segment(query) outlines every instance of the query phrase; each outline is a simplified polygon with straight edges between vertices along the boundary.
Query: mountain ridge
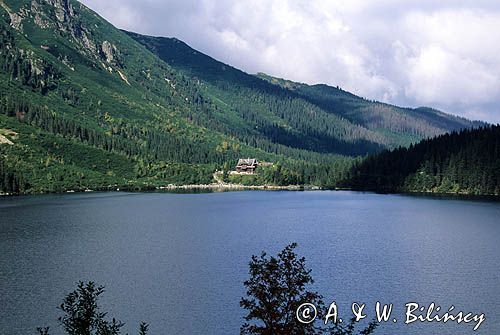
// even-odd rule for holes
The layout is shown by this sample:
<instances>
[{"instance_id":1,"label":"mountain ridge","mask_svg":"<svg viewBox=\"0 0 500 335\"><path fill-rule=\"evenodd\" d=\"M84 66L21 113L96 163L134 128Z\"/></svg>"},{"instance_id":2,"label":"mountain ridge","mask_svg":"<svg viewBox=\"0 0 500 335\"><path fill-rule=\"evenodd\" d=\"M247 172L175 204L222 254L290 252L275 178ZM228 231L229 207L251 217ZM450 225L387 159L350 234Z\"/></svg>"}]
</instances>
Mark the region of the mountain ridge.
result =
<instances>
[{"instance_id":1,"label":"mountain ridge","mask_svg":"<svg viewBox=\"0 0 500 335\"><path fill-rule=\"evenodd\" d=\"M313 85L302 84L261 74L251 75L233 67L191 48L185 43L175 38L157 37L146 36L124 31L146 46L170 65L186 72L190 75L216 86L226 83L225 89L234 84L256 89L272 91L273 88L266 87L263 83L255 80L256 77L285 90L290 95L320 108L321 112L325 112L350 122L356 126L360 126L385 145L394 146L402 144L406 145L424 138L438 135L446 131L457 130L465 127L485 125L481 122L472 122L466 119L449 115L435 110L426 109L428 123L423 123L423 108L415 109L399 107L383 103L371 101L357 96L349 92L323 84ZM394 132L403 135L410 133L413 137L403 142L398 139L381 137L388 136L387 132ZM384 128L383 123L391 125ZM324 95L325 90L329 91ZM353 112L358 113L353 116ZM449 124L445 125L446 120Z\"/></svg>"},{"instance_id":2,"label":"mountain ridge","mask_svg":"<svg viewBox=\"0 0 500 335\"><path fill-rule=\"evenodd\" d=\"M16 133L16 137L7 139L14 145L0 144L2 191L12 193L46 192L92 188L154 188L168 183L183 184L208 183L215 169L230 169L239 157L255 157L275 164L264 171L264 182L279 184L308 184L324 186L334 186L357 157L389 148L409 144L424 138L421 134L402 129L380 129L359 119L354 122L337 110L342 104L327 94L323 107L311 100L325 95L316 88L303 87L297 92L239 70L192 49L179 40L155 39L121 31L79 2L71 0L0 0L0 130L5 133ZM429 120L419 119L424 131L443 133L457 128L457 118L445 116L442 124L436 123L433 112L429 112ZM167 48L169 52L163 54L146 42L161 42L159 48ZM355 99L361 106L356 115L364 115L365 102ZM459 127L472 127L475 123L463 121ZM394 117L400 117L399 109L391 112Z\"/></svg>"}]
</instances>

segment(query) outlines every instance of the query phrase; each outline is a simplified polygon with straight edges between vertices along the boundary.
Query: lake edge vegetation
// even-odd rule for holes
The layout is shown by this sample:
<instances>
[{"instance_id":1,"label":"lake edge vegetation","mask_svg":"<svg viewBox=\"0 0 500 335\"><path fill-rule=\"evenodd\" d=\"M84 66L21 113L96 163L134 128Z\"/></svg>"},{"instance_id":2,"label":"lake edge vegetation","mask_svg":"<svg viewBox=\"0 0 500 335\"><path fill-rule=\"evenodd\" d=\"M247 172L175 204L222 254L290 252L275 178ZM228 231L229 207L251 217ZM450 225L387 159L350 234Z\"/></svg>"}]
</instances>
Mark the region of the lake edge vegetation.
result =
<instances>
[{"instance_id":1,"label":"lake edge vegetation","mask_svg":"<svg viewBox=\"0 0 500 335\"><path fill-rule=\"evenodd\" d=\"M150 37L118 30L82 4L74 0L34 1L4 0L0 9L0 194L26 194L94 190L150 190L170 185L212 184L215 171L227 171L241 158L251 157L274 164L240 183L263 185L305 185L328 189L345 186L350 169L368 155L412 144L426 138L465 128L478 127L485 124L445 114L430 108L402 108L362 98L336 87L297 83L263 74L251 75L210 58L176 39Z\"/></svg>"}]
</instances>

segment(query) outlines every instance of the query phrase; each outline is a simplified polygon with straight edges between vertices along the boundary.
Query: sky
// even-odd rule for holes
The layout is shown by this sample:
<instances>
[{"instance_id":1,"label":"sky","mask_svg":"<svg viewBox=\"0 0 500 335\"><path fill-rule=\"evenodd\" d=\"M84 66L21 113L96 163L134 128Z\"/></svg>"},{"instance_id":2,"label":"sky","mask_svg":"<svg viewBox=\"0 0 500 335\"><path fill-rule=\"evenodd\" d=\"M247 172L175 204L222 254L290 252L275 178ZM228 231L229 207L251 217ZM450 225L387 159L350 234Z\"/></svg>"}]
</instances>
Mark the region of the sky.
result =
<instances>
[{"instance_id":1,"label":"sky","mask_svg":"<svg viewBox=\"0 0 500 335\"><path fill-rule=\"evenodd\" d=\"M409 107L428 106L472 119L479 119L500 124L500 1L496 0L371 0L142 0L83 0L82 2L119 28L154 36L176 37L196 49L224 62L250 73L263 72L274 76L311 84L322 83L337 86L366 98Z\"/></svg>"}]
</instances>

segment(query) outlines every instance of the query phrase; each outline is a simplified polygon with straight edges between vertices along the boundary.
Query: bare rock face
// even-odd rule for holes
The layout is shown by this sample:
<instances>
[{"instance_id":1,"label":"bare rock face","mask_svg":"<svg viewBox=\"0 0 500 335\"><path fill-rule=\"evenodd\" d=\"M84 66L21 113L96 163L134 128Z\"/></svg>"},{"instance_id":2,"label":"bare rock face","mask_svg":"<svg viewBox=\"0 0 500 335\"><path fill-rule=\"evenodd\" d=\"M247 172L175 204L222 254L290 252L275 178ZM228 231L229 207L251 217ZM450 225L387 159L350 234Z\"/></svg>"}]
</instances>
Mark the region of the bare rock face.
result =
<instances>
[{"instance_id":1,"label":"bare rock face","mask_svg":"<svg viewBox=\"0 0 500 335\"><path fill-rule=\"evenodd\" d=\"M80 52L85 55L99 58L99 49L95 42L91 39L91 33L78 19L78 14L73 7L69 0L32 0L30 9L28 12L28 16L32 17L35 24L43 29L53 28L58 30L62 34L68 35L77 46Z\"/></svg>"},{"instance_id":2,"label":"bare rock face","mask_svg":"<svg viewBox=\"0 0 500 335\"><path fill-rule=\"evenodd\" d=\"M40 28L45 29L53 27L63 31L68 29L71 24L71 19L75 16L75 12L69 2L62 0L32 0L28 16L32 17L35 24L39 26Z\"/></svg>"},{"instance_id":3,"label":"bare rock face","mask_svg":"<svg viewBox=\"0 0 500 335\"><path fill-rule=\"evenodd\" d=\"M113 44L106 40L104 41L103 41L100 48L100 52L101 60L105 61L107 64L113 67L118 71L118 69L123 69L123 64L120 56L120 52L118 48Z\"/></svg>"},{"instance_id":4,"label":"bare rock face","mask_svg":"<svg viewBox=\"0 0 500 335\"><path fill-rule=\"evenodd\" d=\"M42 11L39 4L36 0L32 0L31 5L31 12L34 17L34 23L38 26L43 29L47 29L51 27L51 23L50 22L46 16Z\"/></svg>"},{"instance_id":5,"label":"bare rock face","mask_svg":"<svg viewBox=\"0 0 500 335\"><path fill-rule=\"evenodd\" d=\"M22 30L22 16L16 13L9 13L12 27L17 30Z\"/></svg>"},{"instance_id":6,"label":"bare rock face","mask_svg":"<svg viewBox=\"0 0 500 335\"><path fill-rule=\"evenodd\" d=\"M116 52L116 46L112 45L109 41L104 41L101 46L101 50L103 55L104 55L106 62L111 64L114 62L115 58L114 56Z\"/></svg>"},{"instance_id":7,"label":"bare rock face","mask_svg":"<svg viewBox=\"0 0 500 335\"><path fill-rule=\"evenodd\" d=\"M88 10L83 5L79 7L74 8L70 0L31 0L30 4L25 5L17 11L12 10L1 0L0 1L0 6L6 10L10 17L10 25L17 30L22 32L23 24L26 20L30 20L41 29L50 29L63 36L68 40L72 42L76 50L84 56L94 60L98 64L102 64L105 69L111 73L123 68L121 53L115 45L109 41L98 38L96 34L93 34L93 26L86 26L85 21L80 16L82 12ZM40 64L32 63L30 65L36 75L39 75ZM73 69L69 59L64 55L60 55L70 69ZM123 71L119 73L122 80L129 83Z\"/></svg>"},{"instance_id":8,"label":"bare rock face","mask_svg":"<svg viewBox=\"0 0 500 335\"><path fill-rule=\"evenodd\" d=\"M0 5L8 14L10 19L10 23L11 27L19 31L22 31L22 22L24 17L24 13L16 13L11 10L4 2L0 0Z\"/></svg>"},{"instance_id":9,"label":"bare rock face","mask_svg":"<svg viewBox=\"0 0 500 335\"><path fill-rule=\"evenodd\" d=\"M45 0L48 4L52 5L55 9L55 13L56 17L59 22L65 22L69 21L70 18L74 17L75 13L73 8L69 0Z\"/></svg>"},{"instance_id":10,"label":"bare rock face","mask_svg":"<svg viewBox=\"0 0 500 335\"><path fill-rule=\"evenodd\" d=\"M83 46L84 49L88 50L95 55L97 51L97 47L95 43L89 38L86 31L84 30L83 30L80 32L81 36L81 42Z\"/></svg>"},{"instance_id":11,"label":"bare rock face","mask_svg":"<svg viewBox=\"0 0 500 335\"><path fill-rule=\"evenodd\" d=\"M31 7L23 7L17 12L10 9L4 2L0 0L0 4L7 12L10 18L11 26L18 31L22 31L23 26L22 25L24 19L31 18L33 19L34 23L43 29L53 26L50 21L50 17L54 18L58 24L58 28L62 28L61 24L69 23L74 16L75 18L75 11L69 0L31 0ZM44 12L43 7L45 5L49 5L53 7L53 10L49 13Z\"/></svg>"}]
</instances>

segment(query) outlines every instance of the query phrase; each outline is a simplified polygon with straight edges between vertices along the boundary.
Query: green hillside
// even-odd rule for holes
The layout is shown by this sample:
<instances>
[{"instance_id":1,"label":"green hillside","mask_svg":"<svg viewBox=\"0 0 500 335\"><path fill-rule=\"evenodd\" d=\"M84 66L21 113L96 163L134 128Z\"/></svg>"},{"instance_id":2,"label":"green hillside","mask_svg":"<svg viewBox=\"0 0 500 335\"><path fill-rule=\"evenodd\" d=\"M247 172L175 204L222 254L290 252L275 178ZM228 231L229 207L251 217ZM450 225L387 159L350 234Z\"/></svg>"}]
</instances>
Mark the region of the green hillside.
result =
<instances>
[{"instance_id":1,"label":"green hillside","mask_svg":"<svg viewBox=\"0 0 500 335\"><path fill-rule=\"evenodd\" d=\"M373 156L354 166L344 186L357 189L381 191L445 193L473 194L478 195L500 195L500 125L445 134L431 140L425 140L416 145L391 151L386 151Z\"/></svg>"},{"instance_id":2,"label":"green hillside","mask_svg":"<svg viewBox=\"0 0 500 335\"><path fill-rule=\"evenodd\" d=\"M243 136L266 137L276 142L313 151L335 153L353 156L375 152L385 148L392 148L402 145L408 145L424 138L433 137L446 132L481 125L481 122L472 123L468 120L445 114L429 108L409 109L367 100L340 89L324 85L311 86L273 77L263 74L253 76L218 61L191 48L186 44L174 38L154 37L128 33L170 65L194 79L202 82L204 91L214 99L221 102L226 109L225 115L232 114L234 119L240 120L242 124L251 125L254 130L253 134L245 133L236 134L239 138ZM228 128L232 131L240 130L239 124L235 123Z\"/></svg>"},{"instance_id":3,"label":"green hillside","mask_svg":"<svg viewBox=\"0 0 500 335\"><path fill-rule=\"evenodd\" d=\"M273 79L252 76L216 61L190 48L178 40L129 35L117 29L83 5L73 0L0 0L0 193L29 193L71 190L124 188L141 189L174 184L210 183L215 169L232 168L239 157L253 157L273 163L258 179L260 183L334 185L344 177L355 157L393 147L459 128L472 127L473 123L431 110L404 110L393 107L395 115L407 113L413 118L411 123L421 128L398 128L385 122L378 127L366 120L374 120L363 108L346 104L343 109L330 103L338 96L351 97L358 104L378 105L339 90L317 94L315 88L299 90L287 87Z\"/></svg>"},{"instance_id":4,"label":"green hillside","mask_svg":"<svg viewBox=\"0 0 500 335\"><path fill-rule=\"evenodd\" d=\"M417 142L423 138L435 137L446 132L485 125L483 122L477 121L471 123L469 120L449 115L434 109L422 107L414 109L410 108L403 108L379 102L367 100L345 91L338 87L334 88L324 84L308 85L271 77L260 73L258 76L271 82L296 92L301 98L317 105L327 112L337 114L353 123L383 135L387 138L388 147L396 147L402 145L407 145Z\"/></svg>"}]
</instances>

